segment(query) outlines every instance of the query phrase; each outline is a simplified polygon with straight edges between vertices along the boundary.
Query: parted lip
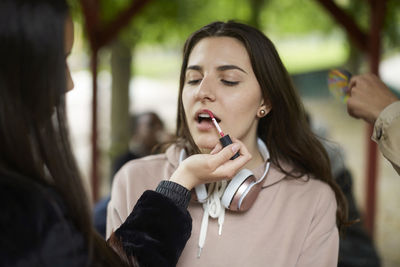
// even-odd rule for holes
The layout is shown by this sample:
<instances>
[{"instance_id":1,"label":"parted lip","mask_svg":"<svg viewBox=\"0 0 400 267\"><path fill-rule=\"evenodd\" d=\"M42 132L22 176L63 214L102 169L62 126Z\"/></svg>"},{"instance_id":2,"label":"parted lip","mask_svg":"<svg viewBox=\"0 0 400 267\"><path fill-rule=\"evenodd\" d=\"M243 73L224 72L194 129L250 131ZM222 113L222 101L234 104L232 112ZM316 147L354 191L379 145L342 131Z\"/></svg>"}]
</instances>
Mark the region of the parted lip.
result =
<instances>
[{"instance_id":1,"label":"parted lip","mask_svg":"<svg viewBox=\"0 0 400 267\"><path fill-rule=\"evenodd\" d=\"M195 114L194 119L197 121L201 120L200 119L200 115L205 115L209 116L209 114L205 111L207 110L211 112L218 123L221 121L217 115L215 113L208 109L202 109L198 110Z\"/></svg>"}]
</instances>

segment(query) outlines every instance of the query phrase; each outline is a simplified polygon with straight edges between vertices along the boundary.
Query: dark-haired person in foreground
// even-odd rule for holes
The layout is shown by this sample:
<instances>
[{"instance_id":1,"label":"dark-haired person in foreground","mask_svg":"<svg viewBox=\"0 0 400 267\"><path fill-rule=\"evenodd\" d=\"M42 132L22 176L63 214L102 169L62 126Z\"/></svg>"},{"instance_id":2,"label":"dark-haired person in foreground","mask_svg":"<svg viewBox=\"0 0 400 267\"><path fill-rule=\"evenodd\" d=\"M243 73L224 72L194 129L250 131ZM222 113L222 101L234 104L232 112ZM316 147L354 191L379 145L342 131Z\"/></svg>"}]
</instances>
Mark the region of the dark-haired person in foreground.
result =
<instances>
[{"instance_id":1,"label":"dark-haired person in foreground","mask_svg":"<svg viewBox=\"0 0 400 267\"><path fill-rule=\"evenodd\" d=\"M107 243L93 230L88 198L84 189L68 138L65 104L65 93L74 87L66 61L73 44L73 25L68 13L68 8L64 0L0 0L0 204L1 213L0 226L0 266L138 266L175 266L183 248L190 235L192 223L191 218L186 209L192 188L201 183L219 180L242 167L251 157L246 148L238 141L222 150L218 145L211 154L190 157L174 172L169 181L160 182L157 189L144 192L125 222L111 236ZM229 160L239 149L241 156L235 160Z\"/></svg>"}]
</instances>

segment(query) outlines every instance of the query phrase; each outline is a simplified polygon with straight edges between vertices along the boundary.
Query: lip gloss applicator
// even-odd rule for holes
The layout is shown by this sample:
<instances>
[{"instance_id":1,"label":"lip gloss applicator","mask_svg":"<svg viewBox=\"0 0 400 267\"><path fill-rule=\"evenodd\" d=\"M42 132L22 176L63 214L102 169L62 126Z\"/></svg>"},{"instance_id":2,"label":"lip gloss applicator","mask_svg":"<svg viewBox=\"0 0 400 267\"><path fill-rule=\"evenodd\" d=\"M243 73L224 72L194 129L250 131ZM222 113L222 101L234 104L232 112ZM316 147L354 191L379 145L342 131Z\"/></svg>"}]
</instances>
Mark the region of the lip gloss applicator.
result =
<instances>
[{"instance_id":1,"label":"lip gloss applicator","mask_svg":"<svg viewBox=\"0 0 400 267\"><path fill-rule=\"evenodd\" d=\"M220 127L213 114L210 110L206 110L206 109L202 111L208 113L210 117L220 136L220 138L219 140L222 146L225 147L233 143L229 135L230 134L227 134L225 135ZM239 152L238 152L230 159L232 160L240 156Z\"/></svg>"}]
</instances>

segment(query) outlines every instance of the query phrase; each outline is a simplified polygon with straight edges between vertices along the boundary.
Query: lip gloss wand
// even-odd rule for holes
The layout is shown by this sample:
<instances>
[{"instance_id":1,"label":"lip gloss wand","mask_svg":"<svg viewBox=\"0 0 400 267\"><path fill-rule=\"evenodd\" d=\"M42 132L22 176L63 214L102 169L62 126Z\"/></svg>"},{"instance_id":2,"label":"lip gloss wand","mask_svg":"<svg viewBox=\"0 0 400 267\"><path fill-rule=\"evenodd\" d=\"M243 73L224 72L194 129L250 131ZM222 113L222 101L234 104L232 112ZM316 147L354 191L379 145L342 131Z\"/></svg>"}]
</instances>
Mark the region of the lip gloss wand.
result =
<instances>
[{"instance_id":1,"label":"lip gloss wand","mask_svg":"<svg viewBox=\"0 0 400 267\"><path fill-rule=\"evenodd\" d=\"M211 119L219 134L221 138L219 140L223 147L225 147L233 143L229 135L230 134L225 135L219 125L214 116L212 112L208 110L204 110L204 112L206 112L210 115ZM240 156L239 152L238 152L230 159L232 160Z\"/></svg>"}]
</instances>

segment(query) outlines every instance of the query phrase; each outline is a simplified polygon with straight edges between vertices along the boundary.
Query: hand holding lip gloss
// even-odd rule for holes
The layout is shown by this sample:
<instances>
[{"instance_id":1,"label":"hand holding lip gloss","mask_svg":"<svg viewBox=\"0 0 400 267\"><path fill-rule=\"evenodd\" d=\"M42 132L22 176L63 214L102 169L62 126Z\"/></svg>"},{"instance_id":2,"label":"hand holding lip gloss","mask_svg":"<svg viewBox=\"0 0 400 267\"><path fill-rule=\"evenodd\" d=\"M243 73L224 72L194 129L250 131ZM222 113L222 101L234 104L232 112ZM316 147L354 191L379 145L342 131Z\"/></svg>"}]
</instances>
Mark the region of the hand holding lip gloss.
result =
<instances>
[{"instance_id":1,"label":"hand holding lip gloss","mask_svg":"<svg viewBox=\"0 0 400 267\"><path fill-rule=\"evenodd\" d=\"M225 135L220 127L213 114L210 110L205 109L205 110L202 111L205 112L209 114L214 125L218 131L218 132L221 137L219 140L222 146L225 147L233 143L229 135L230 134ZM239 152L238 152L230 159L233 160L240 156Z\"/></svg>"}]
</instances>

